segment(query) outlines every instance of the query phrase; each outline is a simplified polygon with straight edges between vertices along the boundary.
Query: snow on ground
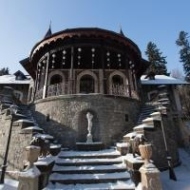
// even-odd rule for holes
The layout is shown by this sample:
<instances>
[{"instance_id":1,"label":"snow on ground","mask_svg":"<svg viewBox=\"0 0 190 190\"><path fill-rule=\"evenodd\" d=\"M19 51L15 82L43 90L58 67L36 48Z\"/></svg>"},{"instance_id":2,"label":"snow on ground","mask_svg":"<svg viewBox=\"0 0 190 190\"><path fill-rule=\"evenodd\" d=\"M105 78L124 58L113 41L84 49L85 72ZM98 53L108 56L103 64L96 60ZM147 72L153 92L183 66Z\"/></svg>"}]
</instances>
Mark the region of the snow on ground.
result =
<instances>
[{"instance_id":1,"label":"snow on ground","mask_svg":"<svg viewBox=\"0 0 190 190\"><path fill-rule=\"evenodd\" d=\"M174 171L177 178L177 181L170 180L169 177L169 172L167 171L162 172L161 175L162 184L163 190L190 190L190 154L189 154L183 149L179 149L180 158L181 162L181 165L177 167L174 168Z\"/></svg>"},{"instance_id":2,"label":"snow on ground","mask_svg":"<svg viewBox=\"0 0 190 190\"><path fill-rule=\"evenodd\" d=\"M5 179L5 184L0 185L0 190L17 190L18 185L18 181L9 179Z\"/></svg>"}]
</instances>

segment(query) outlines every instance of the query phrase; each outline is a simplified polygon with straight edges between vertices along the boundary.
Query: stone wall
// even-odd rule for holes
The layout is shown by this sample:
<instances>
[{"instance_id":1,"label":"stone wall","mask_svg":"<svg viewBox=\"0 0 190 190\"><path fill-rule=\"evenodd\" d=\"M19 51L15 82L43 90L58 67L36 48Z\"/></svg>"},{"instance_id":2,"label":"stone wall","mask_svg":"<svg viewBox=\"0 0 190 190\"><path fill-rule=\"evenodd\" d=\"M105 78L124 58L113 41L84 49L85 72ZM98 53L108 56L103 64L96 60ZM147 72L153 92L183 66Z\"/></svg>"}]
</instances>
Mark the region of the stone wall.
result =
<instances>
[{"instance_id":1,"label":"stone wall","mask_svg":"<svg viewBox=\"0 0 190 190\"><path fill-rule=\"evenodd\" d=\"M167 157L167 156L171 156L173 165L178 165L179 163L179 159L177 142L176 129L172 122L171 117L170 119L169 115L162 115L162 123L158 120L154 120L154 128L152 129L146 129L144 132L145 138L152 144L152 148L153 152L152 159L153 160L155 165L161 170L166 169L168 168ZM166 147L165 145L163 136L162 125L163 125L165 137L166 137ZM166 150L167 148L167 152Z\"/></svg>"},{"instance_id":2,"label":"stone wall","mask_svg":"<svg viewBox=\"0 0 190 190\"><path fill-rule=\"evenodd\" d=\"M94 116L92 122L93 124L92 129L93 141L102 141L106 147L107 146L112 145L122 139L123 135L132 130L134 126L139 112L140 102L129 98L119 97L109 95L93 94L89 95L68 95L56 97L51 97L35 102L36 103L30 106L33 110L36 119L39 124L46 132L55 136L58 141L65 147L75 147L75 142L85 142L87 133L87 123L86 114L89 110Z\"/></svg>"},{"instance_id":3,"label":"stone wall","mask_svg":"<svg viewBox=\"0 0 190 190\"><path fill-rule=\"evenodd\" d=\"M24 157L25 159L24 152L24 148L29 145L29 144L31 140L32 134L27 134L21 133L21 126L15 123L13 123L11 138L9 149L7 165L8 165L7 170L8 171L15 171L22 170L24 165ZM3 163L4 156L6 147L9 130L11 122L10 116L7 116L3 115L2 117L1 115L0 124L1 125L0 132L0 137L1 135L0 142L0 165L4 164Z\"/></svg>"}]
</instances>

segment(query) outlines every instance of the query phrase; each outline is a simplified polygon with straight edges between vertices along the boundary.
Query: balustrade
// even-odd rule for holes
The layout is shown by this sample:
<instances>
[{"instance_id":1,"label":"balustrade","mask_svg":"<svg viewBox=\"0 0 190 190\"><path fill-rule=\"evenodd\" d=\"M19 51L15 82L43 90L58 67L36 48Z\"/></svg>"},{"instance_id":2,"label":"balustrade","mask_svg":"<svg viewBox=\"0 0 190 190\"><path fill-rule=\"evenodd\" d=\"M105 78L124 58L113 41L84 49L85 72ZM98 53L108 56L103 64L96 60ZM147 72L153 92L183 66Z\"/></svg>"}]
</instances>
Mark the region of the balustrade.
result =
<instances>
[{"instance_id":1,"label":"balustrade","mask_svg":"<svg viewBox=\"0 0 190 190\"><path fill-rule=\"evenodd\" d=\"M56 83L58 84L49 85L47 88L47 90L46 97L55 96L57 96L67 94L68 90L68 84L62 83ZM128 88L123 85L113 85L111 86L110 95L111 95L127 97L130 97L130 94ZM43 89L39 89L36 93L35 98L35 100L38 100L43 98ZM133 90L131 90L131 98L135 99L139 99L138 93Z\"/></svg>"}]
</instances>

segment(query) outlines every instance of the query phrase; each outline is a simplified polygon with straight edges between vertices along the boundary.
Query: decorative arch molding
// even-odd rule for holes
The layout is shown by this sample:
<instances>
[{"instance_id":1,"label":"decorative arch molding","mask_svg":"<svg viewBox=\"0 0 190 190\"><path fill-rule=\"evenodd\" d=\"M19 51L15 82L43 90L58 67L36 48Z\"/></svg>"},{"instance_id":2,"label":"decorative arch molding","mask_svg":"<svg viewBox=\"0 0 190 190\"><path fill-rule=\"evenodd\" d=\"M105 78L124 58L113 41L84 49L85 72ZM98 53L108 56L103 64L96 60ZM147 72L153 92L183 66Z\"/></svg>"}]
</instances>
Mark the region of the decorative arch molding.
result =
<instances>
[{"instance_id":1,"label":"decorative arch molding","mask_svg":"<svg viewBox=\"0 0 190 190\"><path fill-rule=\"evenodd\" d=\"M94 88L95 93L98 93L98 79L96 74L89 70L86 70L77 75L77 80L76 93L80 93L80 82L82 77L86 75L90 75L94 80L94 86L95 90Z\"/></svg>"},{"instance_id":2,"label":"decorative arch molding","mask_svg":"<svg viewBox=\"0 0 190 190\"><path fill-rule=\"evenodd\" d=\"M48 77L48 85L50 85L51 80L53 76L57 75L61 76L62 80L62 83L66 82L65 81L65 76L62 72L58 70L55 70L51 72L50 73Z\"/></svg>"},{"instance_id":3,"label":"decorative arch molding","mask_svg":"<svg viewBox=\"0 0 190 190\"><path fill-rule=\"evenodd\" d=\"M125 75L125 74L120 71L116 70L117 71L114 71L110 74L108 79L109 85L109 93L112 94L112 90L113 80L112 80L114 76L118 75L119 76L123 79L123 84L125 87L128 86L128 80Z\"/></svg>"}]
</instances>

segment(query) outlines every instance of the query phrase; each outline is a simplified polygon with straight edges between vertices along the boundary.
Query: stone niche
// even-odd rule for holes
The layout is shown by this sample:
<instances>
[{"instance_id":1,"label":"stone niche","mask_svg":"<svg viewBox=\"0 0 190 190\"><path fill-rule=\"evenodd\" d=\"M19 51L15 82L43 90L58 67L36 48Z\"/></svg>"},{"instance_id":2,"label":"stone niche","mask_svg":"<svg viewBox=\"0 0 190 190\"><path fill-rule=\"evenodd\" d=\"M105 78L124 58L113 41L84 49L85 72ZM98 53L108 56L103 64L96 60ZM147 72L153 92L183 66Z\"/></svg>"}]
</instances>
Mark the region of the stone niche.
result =
<instances>
[{"instance_id":1,"label":"stone niche","mask_svg":"<svg viewBox=\"0 0 190 190\"><path fill-rule=\"evenodd\" d=\"M93 115L92 127L93 141L100 141L106 146L112 145L121 140L123 136L126 132L131 131L134 126L136 121L137 115L139 113L140 103L139 101L130 98L122 97L118 97L110 95L94 94L80 94L78 95L67 95L56 97L52 97L40 100L31 105L34 114L37 121L44 130L55 137L63 147L67 147L74 148L77 141L78 142L85 142L88 131L87 130L87 123L86 114L89 110Z\"/></svg>"}]
</instances>

